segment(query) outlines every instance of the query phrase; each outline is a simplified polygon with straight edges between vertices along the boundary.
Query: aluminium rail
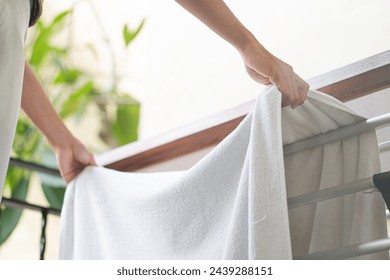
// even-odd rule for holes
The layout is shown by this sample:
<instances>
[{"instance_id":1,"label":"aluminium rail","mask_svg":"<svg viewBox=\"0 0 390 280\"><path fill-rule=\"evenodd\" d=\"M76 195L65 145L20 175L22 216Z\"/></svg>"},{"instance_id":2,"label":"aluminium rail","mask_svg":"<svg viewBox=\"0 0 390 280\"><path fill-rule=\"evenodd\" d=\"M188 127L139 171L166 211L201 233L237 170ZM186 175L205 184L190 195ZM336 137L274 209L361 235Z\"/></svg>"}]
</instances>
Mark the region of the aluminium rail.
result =
<instances>
[{"instance_id":1,"label":"aluminium rail","mask_svg":"<svg viewBox=\"0 0 390 280\"><path fill-rule=\"evenodd\" d=\"M381 127L390 126L390 113L389 113L375 117L350 125L341 127L322 134L311 137L289 144L284 145L284 155L288 155L297 152L307 149L326 144L343 139L350 137ZM384 145L384 150L389 145L387 141Z\"/></svg>"},{"instance_id":2,"label":"aluminium rail","mask_svg":"<svg viewBox=\"0 0 390 280\"><path fill-rule=\"evenodd\" d=\"M378 189L382 195L383 198L389 210L390 210L390 171L386 172L380 173L374 175L370 177L347 183L335 186L329 187L324 188L318 191L304 194L299 196L288 198L288 208L291 209L326 200L350 194L372 189Z\"/></svg>"},{"instance_id":3,"label":"aluminium rail","mask_svg":"<svg viewBox=\"0 0 390 280\"><path fill-rule=\"evenodd\" d=\"M390 250L390 238L385 238L358 244L333 249L309 254L305 256L294 257L295 260L337 260L348 259L369 254L375 253L383 251Z\"/></svg>"}]
</instances>

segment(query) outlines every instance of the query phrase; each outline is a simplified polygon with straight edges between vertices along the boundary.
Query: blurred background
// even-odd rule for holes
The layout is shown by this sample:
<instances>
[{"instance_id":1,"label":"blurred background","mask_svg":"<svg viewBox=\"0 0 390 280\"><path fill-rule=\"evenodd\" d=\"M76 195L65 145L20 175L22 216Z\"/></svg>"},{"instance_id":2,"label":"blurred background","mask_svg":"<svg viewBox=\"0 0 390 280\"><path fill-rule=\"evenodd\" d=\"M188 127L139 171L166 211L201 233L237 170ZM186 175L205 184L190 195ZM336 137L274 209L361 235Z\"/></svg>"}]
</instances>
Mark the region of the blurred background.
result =
<instances>
[{"instance_id":1,"label":"blurred background","mask_svg":"<svg viewBox=\"0 0 390 280\"><path fill-rule=\"evenodd\" d=\"M242 61L237 51L221 39L172 0L45 0L43 16L39 24L29 30L26 45L26 57L38 74L56 108L74 134L94 152L99 153L130 142L151 137L255 98L263 87L250 79L245 72ZM386 50L390 49L390 2L386 0L334 0L320 1L298 0L294 1L282 0L267 1L231 0L226 2L236 15L269 51L294 67L295 72L307 79ZM7 211L2 207L0 222L0 259L37 259L39 255L39 245L41 214L30 211ZM60 208L65 185L60 180L15 169L10 169L4 196L25 199L32 203ZM55 160L45 141L22 112L14 145L13 156L55 167ZM51 215L48 221L46 259L58 259L59 218Z\"/></svg>"}]
</instances>

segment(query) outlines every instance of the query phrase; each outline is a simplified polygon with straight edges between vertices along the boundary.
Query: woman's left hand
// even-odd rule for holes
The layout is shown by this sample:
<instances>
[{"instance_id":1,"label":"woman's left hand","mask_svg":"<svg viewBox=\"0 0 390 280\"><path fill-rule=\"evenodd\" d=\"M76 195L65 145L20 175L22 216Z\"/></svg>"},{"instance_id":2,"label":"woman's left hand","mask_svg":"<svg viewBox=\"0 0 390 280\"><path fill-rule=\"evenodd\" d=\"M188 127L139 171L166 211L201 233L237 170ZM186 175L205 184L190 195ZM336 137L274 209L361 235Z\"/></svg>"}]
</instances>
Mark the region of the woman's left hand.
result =
<instances>
[{"instance_id":1,"label":"woman's left hand","mask_svg":"<svg viewBox=\"0 0 390 280\"><path fill-rule=\"evenodd\" d=\"M74 179L86 166L97 166L93 155L80 141L75 138L73 138L69 144L56 150L57 159L59 167L61 174L64 179L67 184Z\"/></svg>"}]
</instances>

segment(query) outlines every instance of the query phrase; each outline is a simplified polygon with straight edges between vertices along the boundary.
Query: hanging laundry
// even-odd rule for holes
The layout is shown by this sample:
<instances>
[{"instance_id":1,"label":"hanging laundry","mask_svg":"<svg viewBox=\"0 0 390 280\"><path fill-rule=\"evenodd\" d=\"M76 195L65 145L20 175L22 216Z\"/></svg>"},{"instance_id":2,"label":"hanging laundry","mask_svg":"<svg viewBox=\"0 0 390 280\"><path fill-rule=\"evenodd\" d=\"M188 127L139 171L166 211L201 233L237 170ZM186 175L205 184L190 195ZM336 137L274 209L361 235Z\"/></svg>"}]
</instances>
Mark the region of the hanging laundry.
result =
<instances>
[{"instance_id":1,"label":"hanging laundry","mask_svg":"<svg viewBox=\"0 0 390 280\"><path fill-rule=\"evenodd\" d=\"M62 211L60 251L60 259L289 259L315 252L387 237L384 201L379 192L362 192L289 210L287 204L287 197L295 196L367 177L380 172L376 133L372 131L284 156L283 145L287 144L364 120L339 101L327 95L311 90L305 103L293 111L290 107L281 108L281 93L274 87L269 87L259 94L254 108L233 132L188 171L146 173L120 172L100 167L88 167L68 186ZM387 259L388 252L362 256L363 259Z\"/></svg>"}]
</instances>

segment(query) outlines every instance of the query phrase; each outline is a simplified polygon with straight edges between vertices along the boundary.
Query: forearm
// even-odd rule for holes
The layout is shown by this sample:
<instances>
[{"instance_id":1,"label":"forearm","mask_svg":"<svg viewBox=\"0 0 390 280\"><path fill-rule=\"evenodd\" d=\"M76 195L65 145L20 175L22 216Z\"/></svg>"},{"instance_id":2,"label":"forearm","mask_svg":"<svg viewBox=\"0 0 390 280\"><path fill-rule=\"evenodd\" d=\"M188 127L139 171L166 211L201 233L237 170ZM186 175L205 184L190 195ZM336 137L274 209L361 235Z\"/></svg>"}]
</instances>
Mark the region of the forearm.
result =
<instances>
[{"instance_id":1,"label":"forearm","mask_svg":"<svg viewBox=\"0 0 390 280\"><path fill-rule=\"evenodd\" d=\"M235 47L238 51L242 53L248 44L257 42L255 38L235 16L228 7L222 0L176 0L180 5L195 16L216 33Z\"/></svg>"},{"instance_id":2,"label":"forearm","mask_svg":"<svg viewBox=\"0 0 390 280\"><path fill-rule=\"evenodd\" d=\"M74 137L66 127L54 109L45 93L43 88L28 64L26 62L23 85L22 102L22 107L25 112L46 137L54 150L57 150L63 148L72 143Z\"/></svg>"},{"instance_id":3,"label":"forearm","mask_svg":"<svg viewBox=\"0 0 390 280\"><path fill-rule=\"evenodd\" d=\"M181 5L204 23L211 29L236 48L242 56L246 69L251 78L260 83L266 85L276 85L283 95L283 106L291 104L292 109L304 102L309 88L308 84L294 72L292 67L283 61L274 56L263 47L256 39L234 15L226 5L223 0L175 0Z\"/></svg>"}]
</instances>

